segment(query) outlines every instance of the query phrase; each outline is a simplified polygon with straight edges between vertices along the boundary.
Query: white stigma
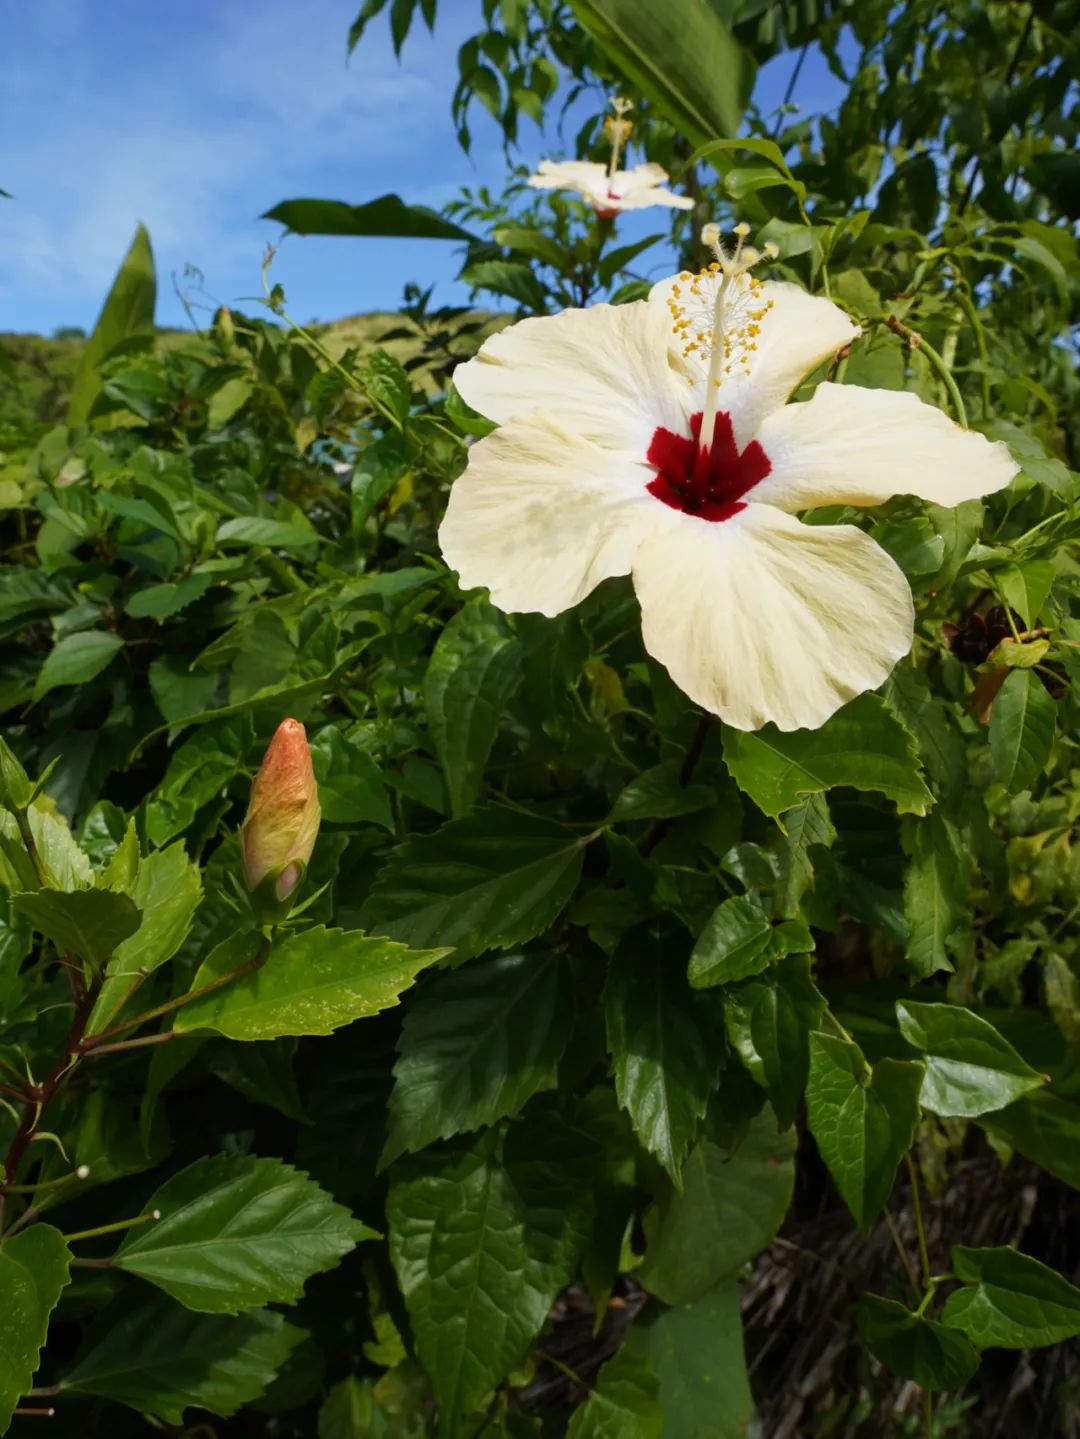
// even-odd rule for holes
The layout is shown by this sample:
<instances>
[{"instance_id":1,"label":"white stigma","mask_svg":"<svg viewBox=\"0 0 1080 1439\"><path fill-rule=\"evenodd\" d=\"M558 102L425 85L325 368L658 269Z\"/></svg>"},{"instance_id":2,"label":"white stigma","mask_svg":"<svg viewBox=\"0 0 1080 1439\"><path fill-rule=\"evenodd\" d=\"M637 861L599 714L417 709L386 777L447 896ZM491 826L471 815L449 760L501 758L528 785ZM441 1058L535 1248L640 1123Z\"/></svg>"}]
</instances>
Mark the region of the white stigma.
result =
<instances>
[{"instance_id":1,"label":"white stigma","mask_svg":"<svg viewBox=\"0 0 1080 1439\"><path fill-rule=\"evenodd\" d=\"M762 252L744 243L751 229L744 222L735 227L736 245L730 256L721 243L719 226L709 223L702 228L701 241L714 252L715 259L695 274L684 270L672 287L668 303L675 333L682 345L684 358L696 353L709 358L707 388L698 446L706 451L712 444L718 405L718 392L724 379L740 371L748 377L763 319L775 302L762 298L762 283L748 272L764 258L775 258L777 248L769 243Z\"/></svg>"}]
</instances>

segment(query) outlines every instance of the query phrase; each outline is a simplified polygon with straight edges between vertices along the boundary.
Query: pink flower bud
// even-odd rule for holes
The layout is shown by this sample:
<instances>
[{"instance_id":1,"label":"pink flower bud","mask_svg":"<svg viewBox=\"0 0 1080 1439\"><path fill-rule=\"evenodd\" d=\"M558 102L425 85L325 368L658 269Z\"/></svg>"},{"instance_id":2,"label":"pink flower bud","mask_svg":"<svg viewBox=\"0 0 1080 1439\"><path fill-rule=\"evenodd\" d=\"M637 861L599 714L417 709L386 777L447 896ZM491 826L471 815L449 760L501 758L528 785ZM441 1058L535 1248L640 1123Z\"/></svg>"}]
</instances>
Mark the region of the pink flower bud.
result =
<instances>
[{"instance_id":1,"label":"pink flower bud","mask_svg":"<svg viewBox=\"0 0 1080 1439\"><path fill-rule=\"evenodd\" d=\"M280 724L268 748L253 785L248 811L241 830L245 879L259 909L270 919L283 917L305 875L322 817L304 724L288 717Z\"/></svg>"}]
</instances>

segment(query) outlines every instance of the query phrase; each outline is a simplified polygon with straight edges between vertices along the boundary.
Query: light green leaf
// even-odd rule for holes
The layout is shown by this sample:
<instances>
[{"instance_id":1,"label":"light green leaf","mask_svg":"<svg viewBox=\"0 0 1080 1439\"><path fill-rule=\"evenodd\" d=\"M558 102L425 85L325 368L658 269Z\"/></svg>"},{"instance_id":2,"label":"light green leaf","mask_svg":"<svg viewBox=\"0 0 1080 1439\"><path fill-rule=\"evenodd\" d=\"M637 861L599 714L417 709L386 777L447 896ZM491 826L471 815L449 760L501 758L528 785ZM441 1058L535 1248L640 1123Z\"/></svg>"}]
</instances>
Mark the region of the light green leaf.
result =
<instances>
[{"instance_id":1,"label":"light green leaf","mask_svg":"<svg viewBox=\"0 0 1080 1439\"><path fill-rule=\"evenodd\" d=\"M682 1164L715 1085L720 1051L676 958L681 935L672 940L667 931L654 932L637 929L628 934L610 964L604 998L608 1046L614 1061L616 1092L621 1106L627 1111L639 1138L679 1185Z\"/></svg>"},{"instance_id":2,"label":"light green leaf","mask_svg":"<svg viewBox=\"0 0 1080 1439\"><path fill-rule=\"evenodd\" d=\"M919 1101L929 1111L945 1116L974 1117L1002 1108L1020 1096L1044 1084L1047 1077L1034 1071L988 1021L959 1005L918 1003L903 1000L895 1006L903 1039L926 1055L926 1070Z\"/></svg>"},{"instance_id":3,"label":"light green leaf","mask_svg":"<svg viewBox=\"0 0 1080 1439\"><path fill-rule=\"evenodd\" d=\"M108 1027L132 990L132 977L155 970L174 956L186 938L195 912L202 898L201 874L198 866L188 856L182 842L177 842L165 849L152 852L140 864L132 898L142 912L142 920L136 932L116 946L107 969L107 976L87 1027L87 1034L94 1034Z\"/></svg>"},{"instance_id":4,"label":"light green leaf","mask_svg":"<svg viewBox=\"0 0 1080 1439\"><path fill-rule=\"evenodd\" d=\"M748 896L738 896L722 902L713 913L696 942L690 958L688 976L694 989L736 982L761 972L777 959L793 952L809 953L813 948L813 940L809 930L801 921L790 920L775 927L761 904Z\"/></svg>"},{"instance_id":5,"label":"light green leaf","mask_svg":"<svg viewBox=\"0 0 1080 1439\"><path fill-rule=\"evenodd\" d=\"M491 606L480 600L467 606L445 628L436 643L424 677L423 694L429 728L443 771L454 817L458 817L470 811L481 790L485 769L506 704L521 681L521 646L510 637Z\"/></svg>"},{"instance_id":6,"label":"light green leaf","mask_svg":"<svg viewBox=\"0 0 1080 1439\"><path fill-rule=\"evenodd\" d=\"M900 813L925 814L933 800L923 778L915 742L878 695L864 694L843 707L821 729L781 732L769 724L756 733L724 728L724 757L735 783L768 815L776 819L807 795L819 793L837 785L882 792L895 802Z\"/></svg>"},{"instance_id":7,"label":"light green leaf","mask_svg":"<svg viewBox=\"0 0 1080 1439\"><path fill-rule=\"evenodd\" d=\"M45 660L35 682L33 697L35 703L56 687L87 683L103 671L123 646L123 640L117 635L96 630L87 630L68 635L60 639Z\"/></svg>"},{"instance_id":8,"label":"light green leaf","mask_svg":"<svg viewBox=\"0 0 1080 1439\"><path fill-rule=\"evenodd\" d=\"M479 961L459 970L431 976L412 998L402 1027L389 1110L387 1142L379 1165L385 1166L406 1151L417 1152L436 1140L489 1125L518 1112L535 1092L554 1086L557 1064L569 1039L573 1021L573 994L565 956L541 951L503 955Z\"/></svg>"},{"instance_id":9,"label":"light green leaf","mask_svg":"<svg viewBox=\"0 0 1080 1439\"><path fill-rule=\"evenodd\" d=\"M600 1370L596 1384L585 1403L574 1412L566 1431L567 1439L661 1439L665 1431L665 1419L659 1403L659 1384L647 1354L638 1352L625 1344Z\"/></svg>"},{"instance_id":10,"label":"light green leaf","mask_svg":"<svg viewBox=\"0 0 1080 1439\"><path fill-rule=\"evenodd\" d=\"M858 1311L859 1328L870 1352L894 1374L914 1382L925 1390L949 1390L962 1387L973 1375L979 1364L979 1355L965 1336L956 1328L918 1316L898 1302L869 1293L862 1295Z\"/></svg>"},{"instance_id":11,"label":"light green leaf","mask_svg":"<svg viewBox=\"0 0 1080 1439\"><path fill-rule=\"evenodd\" d=\"M1035 626L1055 579L1055 565L1048 559L1032 559L1020 564L1009 564L994 574L1007 604L1018 613L1029 627Z\"/></svg>"},{"instance_id":12,"label":"light green leaf","mask_svg":"<svg viewBox=\"0 0 1080 1439\"><path fill-rule=\"evenodd\" d=\"M467 1146L456 1143L399 1161L387 1201L391 1256L408 1309L419 1356L434 1385L439 1402L441 1439L452 1439L461 1432L460 1421L522 1359L547 1318L556 1295L573 1276L580 1247L584 1241L588 1197L578 1173L560 1166L561 1139L545 1150L534 1145L527 1122L510 1133L499 1159L496 1133L488 1132Z\"/></svg>"},{"instance_id":13,"label":"light green leaf","mask_svg":"<svg viewBox=\"0 0 1080 1439\"><path fill-rule=\"evenodd\" d=\"M648 97L694 147L738 131L757 69L749 55L739 46L716 11L697 0L676 0L667 8L658 8L653 0L572 0L574 14L581 25L599 44L634 89Z\"/></svg>"},{"instance_id":14,"label":"light green leaf","mask_svg":"<svg viewBox=\"0 0 1080 1439\"><path fill-rule=\"evenodd\" d=\"M1080 1291L1052 1269L1008 1246L979 1248L952 1247L953 1272L967 1284L949 1296L942 1317L945 1323L964 1332L979 1348L994 1347L1023 1349L1059 1343L1080 1334Z\"/></svg>"},{"instance_id":15,"label":"light green leaf","mask_svg":"<svg viewBox=\"0 0 1080 1439\"><path fill-rule=\"evenodd\" d=\"M292 1350L306 1337L306 1331L286 1322L282 1314L260 1309L235 1317L194 1313L160 1294L149 1292L121 1294L94 1322L73 1367L61 1381L61 1389L120 1402L171 1425L183 1426L185 1410L191 1405L227 1418L248 1402L263 1395Z\"/></svg>"},{"instance_id":16,"label":"light green leaf","mask_svg":"<svg viewBox=\"0 0 1080 1439\"><path fill-rule=\"evenodd\" d=\"M60 1231L47 1225L38 1223L6 1239L0 1247L0 1433L6 1433L18 1401L30 1388L46 1338L51 1314L69 1280L70 1251Z\"/></svg>"},{"instance_id":17,"label":"light green leaf","mask_svg":"<svg viewBox=\"0 0 1080 1439\"><path fill-rule=\"evenodd\" d=\"M128 896L119 891L101 890L78 890L68 893L50 887L11 895L14 906L29 918L34 927L52 941L62 953L75 954L97 968L105 963L123 941L136 932L140 924L140 911Z\"/></svg>"},{"instance_id":18,"label":"light green leaf","mask_svg":"<svg viewBox=\"0 0 1080 1439\"><path fill-rule=\"evenodd\" d=\"M123 341L139 335L153 337L156 296L156 275L149 234L141 223L137 228L132 244L119 269L80 361L73 384L68 412L68 423L74 426L86 424L102 386L101 365Z\"/></svg>"},{"instance_id":19,"label":"light green leaf","mask_svg":"<svg viewBox=\"0 0 1080 1439\"><path fill-rule=\"evenodd\" d=\"M664 1434L684 1439L745 1439L754 1407L744 1353L739 1284L728 1280L717 1285L692 1304L680 1304L663 1312L647 1330L646 1341L651 1362L659 1382Z\"/></svg>"},{"instance_id":20,"label":"light green leaf","mask_svg":"<svg viewBox=\"0 0 1080 1439\"><path fill-rule=\"evenodd\" d=\"M418 972L446 954L446 950L409 950L403 945L361 933L319 926L275 943L263 964L256 971L179 1009L173 1026L179 1033L209 1028L237 1040L268 1040L284 1035L326 1035L338 1028L397 1004L402 992L411 986ZM191 988L198 989L236 966L235 956L226 952L216 962L213 954L198 970Z\"/></svg>"},{"instance_id":21,"label":"light green leaf","mask_svg":"<svg viewBox=\"0 0 1080 1439\"><path fill-rule=\"evenodd\" d=\"M767 1108L755 1118L731 1155L709 1140L701 1140L691 1153L683 1170L683 1193L670 1192L646 1218L647 1251L638 1276L644 1287L670 1305L693 1303L719 1282L729 1278L770 1242L788 1210L794 1182L794 1137L790 1131L778 1134L773 1113Z\"/></svg>"},{"instance_id":22,"label":"light green leaf","mask_svg":"<svg viewBox=\"0 0 1080 1439\"><path fill-rule=\"evenodd\" d=\"M815 1032L810 1035L810 1071L806 1091L808 1122L820 1152L841 1195L863 1233L867 1233L888 1198L898 1163L911 1145L919 1115L919 1094L924 1075L923 1064L883 1058L870 1070L857 1045L831 1035Z\"/></svg>"},{"instance_id":23,"label":"light green leaf","mask_svg":"<svg viewBox=\"0 0 1080 1439\"><path fill-rule=\"evenodd\" d=\"M1050 760L1056 721L1056 704L1036 674L1030 670L1012 670L995 698L991 711L989 733L991 754L997 779L1012 793L1031 788Z\"/></svg>"},{"instance_id":24,"label":"light green leaf","mask_svg":"<svg viewBox=\"0 0 1080 1439\"><path fill-rule=\"evenodd\" d=\"M147 1201L145 1208L162 1216L153 1224L131 1230L114 1257L114 1265L153 1283L188 1308L204 1313L233 1314L270 1303L291 1303L300 1298L307 1278L332 1267L362 1239L378 1237L304 1174L276 1159L241 1155L203 1157L171 1178Z\"/></svg>"},{"instance_id":25,"label":"light green leaf","mask_svg":"<svg viewBox=\"0 0 1080 1439\"><path fill-rule=\"evenodd\" d=\"M374 1408L369 1383L350 1375L333 1386L320 1406L317 1423L317 1439L369 1439L374 1413Z\"/></svg>"},{"instance_id":26,"label":"light green leaf","mask_svg":"<svg viewBox=\"0 0 1080 1439\"><path fill-rule=\"evenodd\" d=\"M544 931L562 910L576 887L582 866L584 842L577 834L545 818L496 806L483 806L464 819L450 822L429 836L415 836L397 849L379 875L361 912L364 927L415 946L451 945L457 963L490 949L518 946Z\"/></svg>"}]
</instances>

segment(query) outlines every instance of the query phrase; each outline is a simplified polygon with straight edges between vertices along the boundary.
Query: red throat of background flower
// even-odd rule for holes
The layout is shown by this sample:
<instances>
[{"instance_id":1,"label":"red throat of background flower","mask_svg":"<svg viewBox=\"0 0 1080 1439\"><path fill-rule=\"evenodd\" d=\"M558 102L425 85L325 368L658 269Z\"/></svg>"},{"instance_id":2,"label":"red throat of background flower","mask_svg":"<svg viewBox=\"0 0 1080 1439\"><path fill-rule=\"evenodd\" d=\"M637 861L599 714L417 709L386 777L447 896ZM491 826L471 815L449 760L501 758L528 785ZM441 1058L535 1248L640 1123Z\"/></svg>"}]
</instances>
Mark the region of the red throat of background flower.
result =
<instances>
[{"instance_id":1,"label":"red throat of background flower","mask_svg":"<svg viewBox=\"0 0 1080 1439\"><path fill-rule=\"evenodd\" d=\"M703 418L701 411L690 418L691 437L683 436L661 426L654 431L646 456L647 462L657 470L656 478L647 485L648 491L665 504L702 520L717 522L728 519L744 508L743 497L771 472L771 464L762 446L755 440L739 452L729 413L717 411L711 446L702 449L699 440Z\"/></svg>"}]
</instances>

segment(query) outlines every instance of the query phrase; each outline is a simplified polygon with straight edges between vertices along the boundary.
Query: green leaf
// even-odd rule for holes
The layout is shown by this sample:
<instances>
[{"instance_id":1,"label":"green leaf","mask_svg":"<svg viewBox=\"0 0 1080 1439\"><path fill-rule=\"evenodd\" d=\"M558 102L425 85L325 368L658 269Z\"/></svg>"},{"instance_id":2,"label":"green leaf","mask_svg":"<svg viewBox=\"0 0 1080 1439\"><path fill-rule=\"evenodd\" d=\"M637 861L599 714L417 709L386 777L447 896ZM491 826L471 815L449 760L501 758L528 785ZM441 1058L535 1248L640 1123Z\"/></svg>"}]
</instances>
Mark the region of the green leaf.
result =
<instances>
[{"instance_id":1,"label":"green leaf","mask_svg":"<svg viewBox=\"0 0 1080 1439\"><path fill-rule=\"evenodd\" d=\"M376 348L367 356L362 371L362 377L370 398L392 421L400 429L404 424L411 410L412 394L408 376L400 361L382 349Z\"/></svg>"},{"instance_id":2,"label":"green leaf","mask_svg":"<svg viewBox=\"0 0 1080 1439\"><path fill-rule=\"evenodd\" d=\"M420 987L409 1006L400 1036L389 1109L387 1142L379 1165L385 1166L406 1151L417 1152L436 1140L478 1129L519 1112L534 1093L554 1086L557 1065L569 1039L573 1021L573 994L566 958L554 952L526 952L493 957L452 972L436 974Z\"/></svg>"},{"instance_id":3,"label":"green leaf","mask_svg":"<svg viewBox=\"0 0 1080 1439\"><path fill-rule=\"evenodd\" d=\"M74 426L86 424L94 403L102 388L102 364L122 342L141 335L153 337L156 296L156 275L149 234L141 223L137 228L133 242L119 269L79 363L72 389L68 412L68 423Z\"/></svg>"},{"instance_id":4,"label":"green leaf","mask_svg":"<svg viewBox=\"0 0 1080 1439\"><path fill-rule=\"evenodd\" d=\"M761 972L777 959L793 952L809 953L813 948L813 940L809 930L801 921L788 921L774 927L767 913L757 901L746 895L727 899L716 908L694 945L689 964L689 981L695 989L736 982Z\"/></svg>"},{"instance_id":5,"label":"green leaf","mask_svg":"<svg viewBox=\"0 0 1080 1439\"><path fill-rule=\"evenodd\" d=\"M285 1035L326 1035L338 1028L397 1004L402 992L411 986L418 972L446 954L446 950L408 950L404 945L363 934L318 926L274 944L262 965L250 974L184 1006L177 1012L174 1027L179 1033L210 1028L236 1040L269 1040ZM213 953L197 972L191 988L198 989L237 966L235 956L227 952L216 958Z\"/></svg>"},{"instance_id":6,"label":"green leaf","mask_svg":"<svg viewBox=\"0 0 1080 1439\"><path fill-rule=\"evenodd\" d=\"M354 205L334 200L312 199L295 199L280 202L260 218L277 221L294 233L302 235L375 236L445 239L470 242L476 239L474 235L423 206L408 205L395 194L387 194L364 204Z\"/></svg>"},{"instance_id":7,"label":"green leaf","mask_svg":"<svg viewBox=\"0 0 1080 1439\"><path fill-rule=\"evenodd\" d=\"M989 733L991 754L996 777L1012 793L1031 788L1048 763L1052 748L1056 719L1056 705L1037 674L1030 670L1012 670L995 698L991 711Z\"/></svg>"},{"instance_id":8,"label":"green leaf","mask_svg":"<svg viewBox=\"0 0 1080 1439\"><path fill-rule=\"evenodd\" d=\"M373 1433L371 1426L374 1415L374 1407L369 1385L351 1374L333 1386L320 1407L317 1422L318 1439L365 1439Z\"/></svg>"},{"instance_id":9,"label":"green leaf","mask_svg":"<svg viewBox=\"0 0 1080 1439\"><path fill-rule=\"evenodd\" d=\"M766 1090L780 1126L785 1129L791 1124L804 1090L809 1069L809 1035L818 1025L826 1003L812 982L810 958L796 954L778 962L767 974L741 984L724 996L725 1023L729 1039L751 1076Z\"/></svg>"},{"instance_id":10,"label":"green leaf","mask_svg":"<svg viewBox=\"0 0 1080 1439\"><path fill-rule=\"evenodd\" d=\"M909 930L905 954L906 969L917 979L926 978L937 971L954 969L949 952L958 932L969 926L968 885L968 861L959 833L943 814L935 812L923 818L905 820L905 837L910 858L904 877L904 907Z\"/></svg>"},{"instance_id":11,"label":"green leaf","mask_svg":"<svg viewBox=\"0 0 1080 1439\"><path fill-rule=\"evenodd\" d=\"M716 792L710 786L698 784L683 785L680 780L680 765L674 762L667 762L637 775L620 791L608 818L608 823L617 823L641 819L673 818L696 812L716 802Z\"/></svg>"},{"instance_id":12,"label":"green leaf","mask_svg":"<svg viewBox=\"0 0 1080 1439\"><path fill-rule=\"evenodd\" d=\"M411 1320L417 1352L434 1385L439 1402L441 1439L451 1439L460 1433L459 1422L522 1359L547 1318L556 1295L572 1279L584 1237L587 1196L577 1174L559 1167L557 1139L545 1152L532 1142L527 1121L509 1136L501 1159L497 1152L497 1133L487 1132L470 1145L452 1144L398 1162L387 1202L391 1256Z\"/></svg>"},{"instance_id":13,"label":"green leaf","mask_svg":"<svg viewBox=\"0 0 1080 1439\"><path fill-rule=\"evenodd\" d=\"M1046 1076L1035 1072L989 1022L962 1006L902 1001L895 1006L903 1039L926 1055L926 1070L919 1101L929 1111L944 1116L974 1117L999 1109L1046 1082Z\"/></svg>"},{"instance_id":14,"label":"green leaf","mask_svg":"<svg viewBox=\"0 0 1080 1439\"><path fill-rule=\"evenodd\" d=\"M153 1224L131 1230L114 1257L114 1265L153 1283L188 1308L204 1313L233 1314L270 1303L291 1303L300 1298L307 1278L332 1267L362 1239L377 1237L304 1174L276 1159L241 1155L203 1157L172 1177L147 1201L146 1208L162 1216Z\"/></svg>"},{"instance_id":15,"label":"green leaf","mask_svg":"<svg viewBox=\"0 0 1080 1439\"><path fill-rule=\"evenodd\" d=\"M979 1355L965 1336L956 1328L918 1316L899 1303L867 1292L861 1298L858 1311L859 1329L871 1353L894 1374L914 1382L925 1390L951 1390L965 1385L979 1366Z\"/></svg>"},{"instance_id":16,"label":"green leaf","mask_svg":"<svg viewBox=\"0 0 1080 1439\"><path fill-rule=\"evenodd\" d=\"M107 976L87 1027L88 1035L107 1028L132 990L132 977L155 970L175 955L188 934L194 914L202 898L201 874L198 866L188 856L182 843L178 842L165 849L152 852L141 862L131 897L143 914L137 932L116 946L107 969Z\"/></svg>"},{"instance_id":17,"label":"green leaf","mask_svg":"<svg viewBox=\"0 0 1080 1439\"><path fill-rule=\"evenodd\" d=\"M691 1153L683 1170L683 1193L669 1192L646 1218L647 1251L637 1276L644 1287L670 1305L693 1303L719 1282L729 1278L771 1241L786 1213L794 1186L794 1137L790 1131L777 1134L774 1115L767 1108L753 1120L734 1152L730 1154L709 1140L701 1140Z\"/></svg>"},{"instance_id":18,"label":"green leaf","mask_svg":"<svg viewBox=\"0 0 1080 1439\"><path fill-rule=\"evenodd\" d=\"M659 1403L659 1384L647 1354L637 1353L625 1344L601 1369L596 1384L585 1403L573 1413L566 1431L567 1439L661 1439L665 1431L665 1419Z\"/></svg>"},{"instance_id":19,"label":"green leaf","mask_svg":"<svg viewBox=\"0 0 1080 1439\"><path fill-rule=\"evenodd\" d=\"M775 819L807 795L819 793L837 785L882 792L895 802L900 813L925 814L933 800L923 778L915 742L878 695L864 694L843 707L821 729L780 732L771 724L754 733L724 728L724 757L734 780L764 813Z\"/></svg>"},{"instance_id":20,"label":"green leaf","mask_svg":"<svg viewBox=\"0 0 1080 1439\"><path fill-rule=\"evenodd\" d=\"M312 737L310 744L313 767L319 789L319 798L323 820L330 823L351 824L362 822L377 824L392 832L394 824L387 791L378 765L360 741L360 734L341 730L335 726L326 726Z\"/></svg>"},{"instance_id":21,"label":"green leaf","mask_svg":"<svg viewBox=\"0 0 1080 1439\"><path fill-rule=\"evenodd\" d=\"M47 1335L50 1316L69 1280L70 1251L60 1231L47 1225L38 1223L6 1239L0 1247L0 1433L7 1433L17 1401L30 1389Z\"/></svg>"},{"instance_id":22,"label":"green leaf","mask_svg":"<svg viewBox=\"0 0 1080 1439\"><path fill-rule=\"evenodd\" d=\"M889 1196L898 1164L911 1145L919 1115L919 1095L924 1076L923 1064L884 1058L870 1069L856 1044L817 1031L810 1035L810 1071L806 1091L808 1122L820 1152L841 1195L863 1233L867 1233Z\"/></svg>"},{"instance_id":23,"label":"green leaf","mask_svg":"<svg viewBox=\"0 0 1080 1439\"><path fill-rule=\"evenodd\" d=\"M485 769L506 706L522 677L520 645L507 635L492 606L482 601L468 605L445 628L436 643L424 677L423 695L429 728L442 769L455 818L471 810L480 792Z\"/></svg>"},{"instance_id":24,"label":"green leaf","mask_svg":"<svg viewBox=\"0 0 1080 1439\"><path fill-rule=\"evenodd\" d=\"M363 927L415 946L448 945L454 948L456 963L493 948L505 949L520 945L547 929L566 904L576 886L583 861L584 840L562 826L539 816L495 806L483 806L464 819L450 822L429 836L415 836L397 849L379 875L362 910Z\"/></svg>"},{"instance_id":25,"label":"green leaf","mask_svg":"<svg viewBox=\"0 0 1080 1439\"><path fill-rule=\"evenodd\" d=\"M660 1386L660 1404L665 1434L684 1439L745 1439L754 1407L744 1353L739 1284L733 1280L718 1284L692 1304L681 1304L662 1313L648 1329L646 1340L650 1358Z\"/></svg>"},{"instance_id":26,"label":"green leaf","mask_svg":"<svg viewBox=\"0 0 1080 1439\"><path fill-rule=\"evenodd\" d=\"M33 691L33 702L37 702L53 689L61 686L87 683L103 671L125 644L119 636L102 631L88 630L69 635L60 639L45 660L38 674Z\"/></svg>"},{"instance_id":27,"label":"green leaf","mask_svg":"<svg viewBox=\"0 0 1080 1439\"><path fill-rule=\"evenodd\" d=\"M614 1061L616 1092L621 1106L627 1111L639 1138L679 1185L683 1160L693 1139L715 1083L721 1052L676 959L683 939L678 932L635 929L627 935L610 964L604 998L608 1046Z\"/></svg>"},{"instance_id":28,"label":"green leaf","mask_svg":"<svg viewBox=\"0 0 1080 1439\"><path fill-rule=\"evenodd\" d=\"M121 943L138 930L140 923L140 911L128 896L118 891L100 890L78 890L68 893L51 888L43 888L36 891L11 895L14 906L29 918L34 927L52 941L62 953L73 953L97 968L106 962Z\"/></svg>"},{"instance_id":29,"label":"green leaf","mask_svg":"<svg viewBox=\"0 0 1080 1439\"><path fill-rule=\"evenodd\" d=\"M158 1293L125 1293L96 1318L74 1365L61 1382L62 1390L114 1400L171 1425L182 1426L187 1406L201 1407L225 1419L265 1392L292 1350L306 1337L305 1331L286 1322L283 1315L260 1309L235 1317L195 1314Z\"/></svg>"},{"instance_id":30,"label":"green leaf","mask_svg":"<svg viewBox=\"0 0 1080 1439\"><path fill-rule=\"evenodd\" d=\"M994 576L1009 607L1017 611L1029 627L1035 626L1056 577L1055 565L1049 560L1033 559L1021 564L1010 564L995 572Z\"/></svg>"},{"instance_id":31,"label":"green leaf","mask_svg":"<svg viewBox=\"0 0 1080 1439\"><path fill-rule=\"evenodd\" d=\"M982 1248L952 1247L953 1273L966 1284L949 1296L942 1316L944 1323L964 1332L979 1348L996 1347L1022 1349L1059 1343L1080 1334L1080 1291L1052 1269L1009 1246Z\"/></svg>"},{"instance_id":32,"label":"green leaf","mask_svg":"<svg viewBox=\"0 0 1080 1439\"><path fill-rule=\"evenodd\" d=\"M696 147L738 131L756 72L754 62L735 40L715 9L696 0L673 0L668 7L658 7L653 0L572 0L573 11L580 24L599 44L632 87L653 102L681 135Z\"/></svg>"}]
</instances>

